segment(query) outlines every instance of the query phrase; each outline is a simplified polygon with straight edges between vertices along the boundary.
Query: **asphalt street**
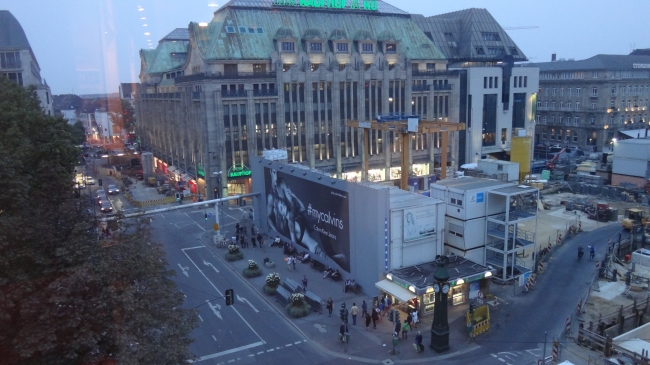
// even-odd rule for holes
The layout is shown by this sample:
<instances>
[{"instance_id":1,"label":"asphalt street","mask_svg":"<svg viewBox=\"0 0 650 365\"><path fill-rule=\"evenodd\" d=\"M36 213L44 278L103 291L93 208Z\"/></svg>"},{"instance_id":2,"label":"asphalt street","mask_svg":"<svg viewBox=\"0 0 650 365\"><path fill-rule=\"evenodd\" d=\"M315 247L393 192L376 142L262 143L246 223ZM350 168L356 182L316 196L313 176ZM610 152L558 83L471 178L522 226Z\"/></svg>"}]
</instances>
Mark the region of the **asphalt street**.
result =
<instances>
[{"instance_id":1,"label":"asphalt street","mask_svg":"<svg viewBox=\"0 0 650 365\"><path fill-rule=\"evenodd\" d=\"M222 259L200 240L201 233L212 228L213 219L206 221L204 217L205 209L189 209L153 215L152 225L154 238L163 244L169 261L169 267L178 273L174 280L186 297L184 307L198 309L199 327L193 331L192 336L195 340L190 348L202 364L250 363L260 361L276 364L289 364L322 363L327 359L300 332L223 263ZM222 227L236 224L236 217L225 211L221 216ZM225 289L234 289L236 300L233 306L226 306L224 296Z\"/></svg>"}]
</instances>

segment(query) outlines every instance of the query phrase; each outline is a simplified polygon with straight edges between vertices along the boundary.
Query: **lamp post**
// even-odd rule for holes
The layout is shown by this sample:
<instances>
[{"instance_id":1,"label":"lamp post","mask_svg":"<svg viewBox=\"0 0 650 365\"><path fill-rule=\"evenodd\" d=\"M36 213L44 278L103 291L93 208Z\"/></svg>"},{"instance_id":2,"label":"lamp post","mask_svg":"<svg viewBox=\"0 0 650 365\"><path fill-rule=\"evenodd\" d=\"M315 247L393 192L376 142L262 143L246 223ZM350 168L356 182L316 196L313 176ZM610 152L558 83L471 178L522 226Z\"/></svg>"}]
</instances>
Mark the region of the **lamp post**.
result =
<instances>
[{"instance_id":1,"label":"lamp post","mask_svg":"<svg viewBox=\"0 0 650 365\"><path fill-rule=\"evenodd\" d=\"M449 350L449 335L448 312L448 293L450 288L448 271L445 267L445 258L438 259L438 268L434 274L434 287L435 296L434 317L431 329L431 341L430 348L439 353Z\"/></svg>"}]
</instances>

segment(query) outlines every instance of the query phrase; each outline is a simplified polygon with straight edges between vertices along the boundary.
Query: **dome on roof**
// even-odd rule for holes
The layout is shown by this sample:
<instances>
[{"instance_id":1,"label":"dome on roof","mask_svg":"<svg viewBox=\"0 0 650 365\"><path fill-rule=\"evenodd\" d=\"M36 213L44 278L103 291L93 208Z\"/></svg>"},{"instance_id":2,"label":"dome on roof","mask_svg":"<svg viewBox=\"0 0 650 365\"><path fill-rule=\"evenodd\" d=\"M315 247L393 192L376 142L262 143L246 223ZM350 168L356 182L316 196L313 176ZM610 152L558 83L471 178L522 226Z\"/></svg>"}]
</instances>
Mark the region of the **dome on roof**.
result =
<instances>
[{"instance_id":1,"label":"dome on roof","mask_svg":"<svg viewBox=\"0 0 650 365\"><path fill-rule=\"evenodd\" d=\"M310 28L308 29L306 29L303 35L303 39L307 40L317 38L323 38L320 31L316 29Z\"/></svg>"},{"instance_id":2,"label":"dome on roof","mask_svg":"<svg viewBox=\"0 0 650 365\"><path fill-rule=\"evenodd\" d=\"M290 28L282 27L276 31L274 38L275 39L294 38L293 33L293 32Z\"/></svg>"},{"instance_id":3,"label":"dome on roof","mask_svg":"<svg viewBox=\"0 0 650 365\"><path fill-rule=\"evenodd\" d=\"M333 29L331 33L329 39L331 40L348 39L347 34L344 29Z\"/></svg>"},{"instance_id":4,"label":"dome on roof","mask_svg":"<svg viewBox=\"0 0 650 365\"><path fill-rule=\"evenodd\" d=\"M390 31L386 30L382 32L381 32L378 37L378 40L381 41L396 40L394 34Z\"/></svg>"},{"instance_id":5,"label":"dome on roof","mask_svg":"<svg viewBox=\"0 0 650 365\"><path fill-rule=\"evenodd\" d=\"M370 32L366 30L359 30L354 37L355 42L356 41L361 40L365 40L372 39Z\"/></svg>"},{"instance_id":6,"label":"dome on roof","mask_svg":"<svg viewBox=\"0 0 650 365\"><path fill-rule=\"evenodd\" d=\"M31 48L24 31L17 19L8 10L0 10L0 48L32 49Z\"/></svg>"}]
</instances>

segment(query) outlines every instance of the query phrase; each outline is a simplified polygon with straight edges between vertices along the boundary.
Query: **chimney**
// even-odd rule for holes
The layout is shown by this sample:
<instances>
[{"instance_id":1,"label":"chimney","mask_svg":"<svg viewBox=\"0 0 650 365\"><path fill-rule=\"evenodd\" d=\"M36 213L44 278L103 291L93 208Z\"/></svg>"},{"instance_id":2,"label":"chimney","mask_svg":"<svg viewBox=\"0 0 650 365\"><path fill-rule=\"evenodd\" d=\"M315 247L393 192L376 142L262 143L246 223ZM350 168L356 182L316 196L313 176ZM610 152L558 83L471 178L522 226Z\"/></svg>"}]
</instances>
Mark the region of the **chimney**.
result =
<instances>
[{"instance_id":1,"label":"chimney","mask_svg":"<svg viewBox=\"0 0 650 365\"><path fill-rule=\"evenodd\" d=\"M554 52L551 56L551 61L556 61L556 55Z\"/></svg>"}]
</instances>

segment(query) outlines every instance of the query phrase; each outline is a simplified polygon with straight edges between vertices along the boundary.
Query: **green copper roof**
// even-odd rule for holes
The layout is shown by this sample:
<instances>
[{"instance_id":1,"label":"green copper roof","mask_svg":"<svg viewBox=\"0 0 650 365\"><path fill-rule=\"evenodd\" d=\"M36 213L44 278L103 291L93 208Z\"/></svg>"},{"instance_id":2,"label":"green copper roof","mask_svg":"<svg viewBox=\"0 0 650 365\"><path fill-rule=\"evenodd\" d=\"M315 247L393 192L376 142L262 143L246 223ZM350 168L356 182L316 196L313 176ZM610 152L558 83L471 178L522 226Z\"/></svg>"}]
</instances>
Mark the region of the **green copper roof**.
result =
<instances>
[{"instance_id":1,"label":"green copper roof","mask_svg":"<svg viewBox=\"0 0 650 365\"><path fill-rule=\"evenodd\" d=\"M184 41L180 40L176 41L171 41L162 39L154 50L141 50L142 58L146 66L146 73L160 73L172 70L183 66L187 57L187 47L190 41Z\"/></svg>"},{"instance_id":2,"label":"green copper roof","mask_svg":"<svg viewBox=\"0 0 650 365\"><path fill-rule=\"evenodd\" d=\"M242 7L242 0L233 0L215 13L212 21L204 28L195 23L190 24L189 30L196 43L203 58L207 60L234 60L269 59L271 53L275 51L274 40L284 35L297 39L312 39L316 35L325 39L349 39L394 40L398 42L398 52L405 54L407 58L417 60L445 59L444 55L425 35L406 13L399 13L397 8L393 13L343 10L324 10L307 8L259 6ZM304 51L302 42L298 42L297 52ZM379 1L380 9L388 5ZM264 5L268 5L266 1L261 1Z\"/></svg>"}]
</instances>

